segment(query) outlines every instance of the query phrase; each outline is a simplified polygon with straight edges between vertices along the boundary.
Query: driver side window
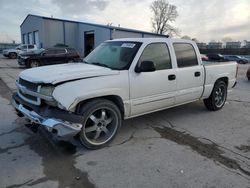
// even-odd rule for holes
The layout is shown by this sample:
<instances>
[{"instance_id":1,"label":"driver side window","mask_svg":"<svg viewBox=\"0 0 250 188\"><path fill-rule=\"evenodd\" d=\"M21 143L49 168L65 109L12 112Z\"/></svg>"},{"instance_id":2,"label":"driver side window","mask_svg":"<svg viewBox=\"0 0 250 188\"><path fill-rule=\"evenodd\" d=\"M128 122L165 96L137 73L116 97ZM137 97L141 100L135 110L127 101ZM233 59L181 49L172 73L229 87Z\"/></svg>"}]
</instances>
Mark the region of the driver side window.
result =
<instances>
[{"instance_id":1,"label":"driver side window","mask_svg":"<svg viewBox=\"0 0 250 188\"><path fill-rule=\"evenodd\" d=\"M156 70L158 70L171 69L172 67L171 60L169 52L169 50L166 43L151 43L153 44L149 44L144 50L139 60L139 64L144 61L152 61L155 65Z\"/></svg>"}]
</instances>

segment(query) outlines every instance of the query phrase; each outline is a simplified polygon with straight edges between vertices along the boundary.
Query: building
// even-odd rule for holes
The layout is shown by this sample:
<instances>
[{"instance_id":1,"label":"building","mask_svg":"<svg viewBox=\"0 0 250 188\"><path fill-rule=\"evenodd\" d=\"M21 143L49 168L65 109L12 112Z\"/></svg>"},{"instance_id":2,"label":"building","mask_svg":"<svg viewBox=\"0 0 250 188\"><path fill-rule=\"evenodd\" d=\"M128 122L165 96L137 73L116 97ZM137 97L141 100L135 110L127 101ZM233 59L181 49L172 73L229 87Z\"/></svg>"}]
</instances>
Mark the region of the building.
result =
<instances>
[{"instance_id":1,"label":"building","mask_svg":"<svg viewBox=\"0 0 250 188\"><path fill-rule=\"evenodd\" d=\"M226 42L226 44L225 48L230 49L236 49L241 48L241 42Z\"/></svg>"},{"instance_id":2,"label":"building","mask_svg":"<svg viewBox=\"0 0 250 188\"><path fill-rule=\"evenodd\" d=\"M205 43L200 42L202 43L196 43L199 49L207 49L207 44Z\"/></svg>"},{"instance_id":3,"label":"building","mask_svg":"<svg viewBox=\"0 0 250 188\"><path fill-rule=\"evenodd\" d=\"M40 16L34 15L29 14L24 20L20 27L21 31L21 35L22 43L29 44L36 44L39 48L44 48L53 46L57 44L64 44L77 49L81 54L86 56L89 52L101 43L106 40L110 40L120 38L155 37L167 37L167 35L161 35L153 33L131 29L124 28L118 27L95 24L59 19Z\"/></svg>"},{"instance_id":4,"label":"building","mask_svg":"<svg viewBox=\"0 0 250 188\"><path fill-rule=\"evenodd\" d=\"M222 43L220 42L209 42L207 46L208 49L222 49Z\"/></svg>"},{"instance_id":5,"label":"building","mask_svg":"<svg viewBox=\"0 0 250 188\"><path fill-rule=\"evenodd\" d=\"M250 48L250 41L244 41L243 49L244 48Z\"/></svg>"}]
</instances>

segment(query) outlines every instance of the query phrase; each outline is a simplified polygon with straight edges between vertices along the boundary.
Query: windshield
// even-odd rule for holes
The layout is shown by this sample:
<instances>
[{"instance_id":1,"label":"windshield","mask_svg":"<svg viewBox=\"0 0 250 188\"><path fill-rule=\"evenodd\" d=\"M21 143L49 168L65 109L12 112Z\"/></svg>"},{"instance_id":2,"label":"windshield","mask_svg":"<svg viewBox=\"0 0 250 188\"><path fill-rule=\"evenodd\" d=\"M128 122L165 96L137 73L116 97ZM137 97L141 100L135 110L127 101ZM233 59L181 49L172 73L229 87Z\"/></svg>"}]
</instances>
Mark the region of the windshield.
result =
<instances>
[{"instance_id":1,"label":"windshield","mask_svg":"<svg viewBox=\"0 0 250 188\"><path fill-rule=\"evenodd\" d=\"M17 46L16 45L16 49L20 48L19 49L24 46L23 45L23 44L21 44Z\"/></svg>"},{"instance_id":2,"label":"windshield","mask_svg":"<svg viewBox=\"0 0 250 188\"><path fill-rule=\"evenodd\" d=\"M44 51L46 50L42 48L40 49L34 50L33 53L35 54L39 54L43 52Z\"/></svg>"},{"instance_id":3,"label":"windshield","mask_svg":"<svg viewBox=\"0 0 250 188\"><path fill-rule=\"evenodd\" d=\"M111 68L109 69L121 70L125 70L129 69L130 65L132 62L136 54L142 43L136 42L131 42L125 41L127 42L119 41L114 41L110 42L106 42L101 44L84 59L85 63L101 66Z\"/></svg>"}]
</instances>

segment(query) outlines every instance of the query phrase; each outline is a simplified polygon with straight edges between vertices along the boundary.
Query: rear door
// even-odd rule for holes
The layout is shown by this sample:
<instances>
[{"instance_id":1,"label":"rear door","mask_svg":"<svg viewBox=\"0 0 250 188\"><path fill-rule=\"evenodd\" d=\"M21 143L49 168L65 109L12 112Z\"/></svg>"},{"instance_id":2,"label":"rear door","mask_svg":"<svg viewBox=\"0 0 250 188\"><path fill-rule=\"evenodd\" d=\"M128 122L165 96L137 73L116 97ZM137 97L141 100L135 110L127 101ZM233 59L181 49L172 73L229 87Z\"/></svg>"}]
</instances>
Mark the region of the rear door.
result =
<instances>
[{"instance_id":1,"label":"rear door","mask_svg":"<svg viewBox=\"0 0 250 188\"><path fill-rule=\"evenodd\" d=\"M189 43L182 43L176 42L172 44L174 45L173 46L176 58L177 67L176 71L177 81L176 104L180 104L196 100L200 98L202 94L203 90L204 78L204 67L199 63L201 63L197 56L196 51L198 51L198 49L195 50L195 46Z\"/></svg>"},{"instance_id":2,"label":"rear door","mask_svg":"<svg viewBox=\"0 0 250 188\"><path fill-rule=\"evenodd\" d=\"M131 110L131 116L135 116L141 114L165 108L174 105L175 101L176 82L175 75L175 69L173 69L172 63L169 50L167 43L160 42L158 43L153 43L149 44L145 47L139 60L136 64L140 64L143 61L152 61L155 65L156 71L152 72L146 72L136 73L133 69L130 73L130 88Z\"/></svg>"}]
</instances>

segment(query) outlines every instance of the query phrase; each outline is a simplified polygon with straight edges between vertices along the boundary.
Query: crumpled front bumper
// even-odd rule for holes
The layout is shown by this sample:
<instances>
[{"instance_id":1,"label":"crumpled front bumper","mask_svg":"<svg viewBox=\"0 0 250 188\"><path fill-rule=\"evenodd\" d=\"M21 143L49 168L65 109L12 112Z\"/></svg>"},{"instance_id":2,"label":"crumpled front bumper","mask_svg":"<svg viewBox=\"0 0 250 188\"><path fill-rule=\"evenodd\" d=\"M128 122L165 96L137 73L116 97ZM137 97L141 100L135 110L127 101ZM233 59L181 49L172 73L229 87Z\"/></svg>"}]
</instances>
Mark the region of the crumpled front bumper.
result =
<instances>
[{"instance_id":1,"label":"crumpled front bumper","mask_svg":"<svg viewBox=\"0 0 250 188\"><path fill-rule=\"evenodd\" d=\"M70 122L70 115L72 114L65 114L68 112L62 111L58 110L60 109L53 110L43 109L41 113L36 112L38 108L35 110L24 104L22 104L22 101L17 94L14 94L12 100L12 104L17 111L19 113L20 113L32 123L38 124L42 126L48 130L48 131L57 136L63 138L69 138L76 135L77 134L81 131L82 124L80 123L81 121L81 117L75 117L78 115L72 115L72 120L75 122ZM68 120L63 120L59 117L64 117ZM55 117L53 117L53 114L56 114ZM23 103L25 103L24 100Z\"/></svg>"}]
</instances>

